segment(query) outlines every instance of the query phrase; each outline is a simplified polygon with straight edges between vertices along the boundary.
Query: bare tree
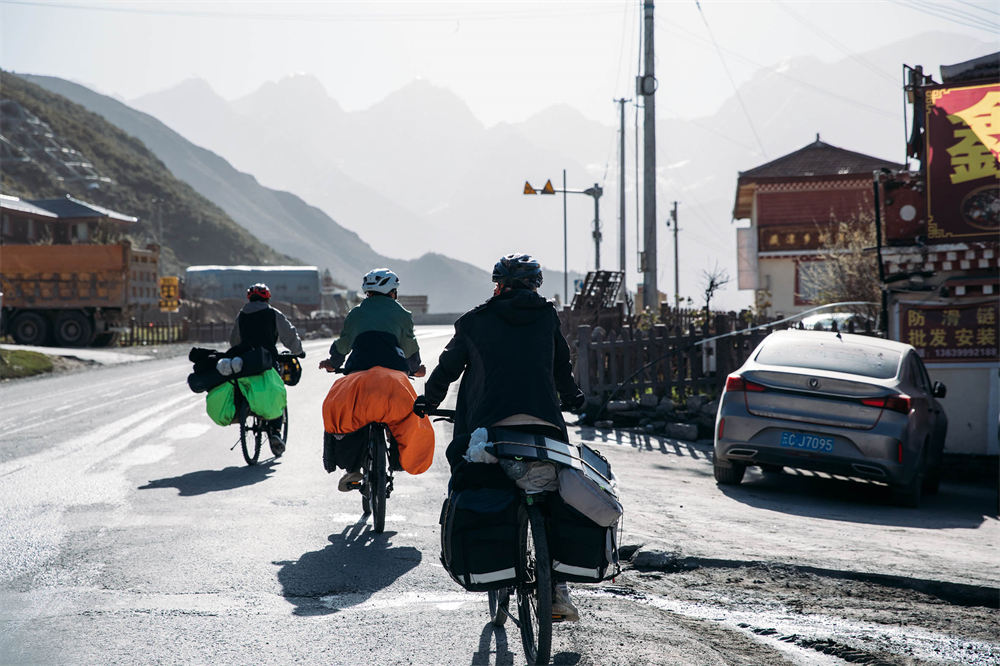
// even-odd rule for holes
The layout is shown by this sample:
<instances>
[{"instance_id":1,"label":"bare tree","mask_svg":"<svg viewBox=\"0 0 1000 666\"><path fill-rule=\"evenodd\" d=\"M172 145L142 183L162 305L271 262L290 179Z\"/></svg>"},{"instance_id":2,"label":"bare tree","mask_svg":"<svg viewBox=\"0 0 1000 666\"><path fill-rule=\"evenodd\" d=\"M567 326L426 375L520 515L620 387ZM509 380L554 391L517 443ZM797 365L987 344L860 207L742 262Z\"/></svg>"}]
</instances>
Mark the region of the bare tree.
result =
<instances>
[{"instance_id":1,"label":"bare tree","mask_svg":"<svg viewBox=\"0 0 1000 666\"><path fill-rule=\"evenodd\" d=\"M874 224L870 216L858 215L853 220L837 222L827 233L822 252L816 260L809 263L806 271L800 264L800 286L802 294L818 305L852 301L880 302L881 288L878 278L877 254L873 251L876 241ZM850 311L872 317L877 315L877 306L851 306Z\"/></svg>"},{"instance_id":2,"label":"bare tree","mask_svg":"<svg viewBox=\"0 0 1000 666\"><path fill-rule=\"evenodd\" d=\"M706 270L702 271L704 289L705 305L705 313L707 317L710 312L710 303L715 293L731 280L727 271L716 264L712 271Z\"/></svg>"}]
</instances>

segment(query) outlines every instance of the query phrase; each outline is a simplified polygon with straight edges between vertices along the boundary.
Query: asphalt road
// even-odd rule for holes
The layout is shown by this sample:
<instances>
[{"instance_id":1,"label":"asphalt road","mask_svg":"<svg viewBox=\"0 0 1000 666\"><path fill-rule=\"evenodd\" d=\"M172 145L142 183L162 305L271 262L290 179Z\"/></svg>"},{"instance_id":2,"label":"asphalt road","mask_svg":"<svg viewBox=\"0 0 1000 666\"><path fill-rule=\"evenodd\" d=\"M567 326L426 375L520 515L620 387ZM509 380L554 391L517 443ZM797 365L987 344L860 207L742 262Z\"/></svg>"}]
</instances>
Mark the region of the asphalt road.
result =
<instances>
[{"instance_id":1,"label":"asphalt road","mask_svg":"<svg viewBox=\"0 0 1000 666\"><path fill-rule=\"evenodd\" d=\"M284 457L247 468L239 451L237 429L216 427L204 413L204 395L191 394L184 381L191 365L182 357L99 366L57 376L0 383L0 664L186 663L523 664L519 639L513 629L493 631L487 624L486 595L463 592L440 567L438 518L448 478L444 452L451 426L437 423L438 446L433 467L421 476L398 475L382 536L363 521L358 493L340 493L322 467L321 402L335 376L315 370L330 340L307 342L302 382L289 390L289 448ZM573 437L589 441L607 455L619 478L626 514L620 543L639 548L636 561L611 583L573 588L583 620L554 630L554 664L707 664L1000 663L996 606L1000 581L995 489L949 482L918 511L889 506L882 487L794 473L765 477L752 472L741 487L721 491L712 480L710 444L574 428ZM451 327L418 327L418 336L429 367L447 340Z\"/></svg>"}]
</instances>

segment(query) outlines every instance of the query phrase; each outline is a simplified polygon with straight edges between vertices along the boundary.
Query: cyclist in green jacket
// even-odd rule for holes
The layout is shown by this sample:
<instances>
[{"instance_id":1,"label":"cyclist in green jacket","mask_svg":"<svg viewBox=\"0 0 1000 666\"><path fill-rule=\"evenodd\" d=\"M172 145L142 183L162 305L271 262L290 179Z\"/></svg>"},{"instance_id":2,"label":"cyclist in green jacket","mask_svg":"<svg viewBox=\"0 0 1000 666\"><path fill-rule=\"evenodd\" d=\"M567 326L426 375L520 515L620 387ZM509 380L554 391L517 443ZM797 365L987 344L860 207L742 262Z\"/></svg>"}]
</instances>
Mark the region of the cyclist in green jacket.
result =
<instances>
[{"instance_id":1,"label":"cyclist in green jacket","mask_svg":"<svg viewBox=\"0 0 1000 666\"><path fill-rule=\"evenodd\" d=\"M414 332L412 314L397 302L399 277L388 268L377 268L369 272L363 277L362 288L367 297L347 314L340 337L330 346L330 358L320 362L319 368L332 372L341 367L350 352L344 370L345 374L380 366L412 374L418 372L421 367L419 348Z\"/></svg>"}]
</instances>

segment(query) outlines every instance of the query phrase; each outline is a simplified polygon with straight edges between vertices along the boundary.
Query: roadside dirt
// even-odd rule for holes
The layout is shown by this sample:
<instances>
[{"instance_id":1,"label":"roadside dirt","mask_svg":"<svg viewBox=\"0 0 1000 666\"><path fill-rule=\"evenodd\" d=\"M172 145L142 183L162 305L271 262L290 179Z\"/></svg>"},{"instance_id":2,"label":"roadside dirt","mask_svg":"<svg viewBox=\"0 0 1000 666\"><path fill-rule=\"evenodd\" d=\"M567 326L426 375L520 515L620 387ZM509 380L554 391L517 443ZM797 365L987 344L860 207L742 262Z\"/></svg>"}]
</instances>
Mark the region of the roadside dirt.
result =
<instances>
[{"instance_id":1,"label":"roadside dirt","mask_svg":"<svg viewBox=\"0 0 1000 666\"><path fill-rule=\"evenodd\" d=\"M1000 664L1000 620L997 613L1000 594L996 589L967 585L927 583L899 577L863 575L801 567L684 558L669 562L657 570L627 569L614 586L594 589L588 596L619 596L672 613L689 625L697 621L705 628L700 639L711 645L721 638L724 643L715 649L728 651L725 663L757 663L767 645L782 651L790 663L817 663L813 657L829 656L837 663L920 665L925 664ZM744 638L731 643L733 632L743 632Z\"/></svg>"}]
</instances>

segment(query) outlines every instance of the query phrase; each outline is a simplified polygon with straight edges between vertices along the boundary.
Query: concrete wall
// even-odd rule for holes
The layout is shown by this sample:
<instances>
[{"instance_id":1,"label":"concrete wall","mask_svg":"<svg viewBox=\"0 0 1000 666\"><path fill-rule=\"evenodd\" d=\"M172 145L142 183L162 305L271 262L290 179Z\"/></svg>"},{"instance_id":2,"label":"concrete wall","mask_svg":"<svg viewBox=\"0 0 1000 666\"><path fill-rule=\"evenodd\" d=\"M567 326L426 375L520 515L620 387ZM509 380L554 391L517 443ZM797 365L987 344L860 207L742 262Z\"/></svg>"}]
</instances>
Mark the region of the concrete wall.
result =
<instances>
[{"instance_id":1,"label":"concrete wall","mask_svg":"<svg viewBox=\"0 0 1000 666\"><path fill-rule=\"evenodd\" d=\"M787 315L802 311L806 307L795 305L795 261L793 257L763 257L758 259L759 273L758 289L769 289L771 304L770 313L780 315Z\"/></svg>"},{"instance_id":2,"label":"concrete wall","mask_svg":"<svg viewBox=\"0 0 1000 666\"><path fill-rule=\"evenodd\" d=\"M940 401L948 417L948 431L944 452L953 453L988 455L1000 455L1000 445L998 441L998 429L1000 425L1000 366L945 366L928 362L927 369L932 381L940 381L947 386L947 396Z\"/></svg>"}]
</instances>

